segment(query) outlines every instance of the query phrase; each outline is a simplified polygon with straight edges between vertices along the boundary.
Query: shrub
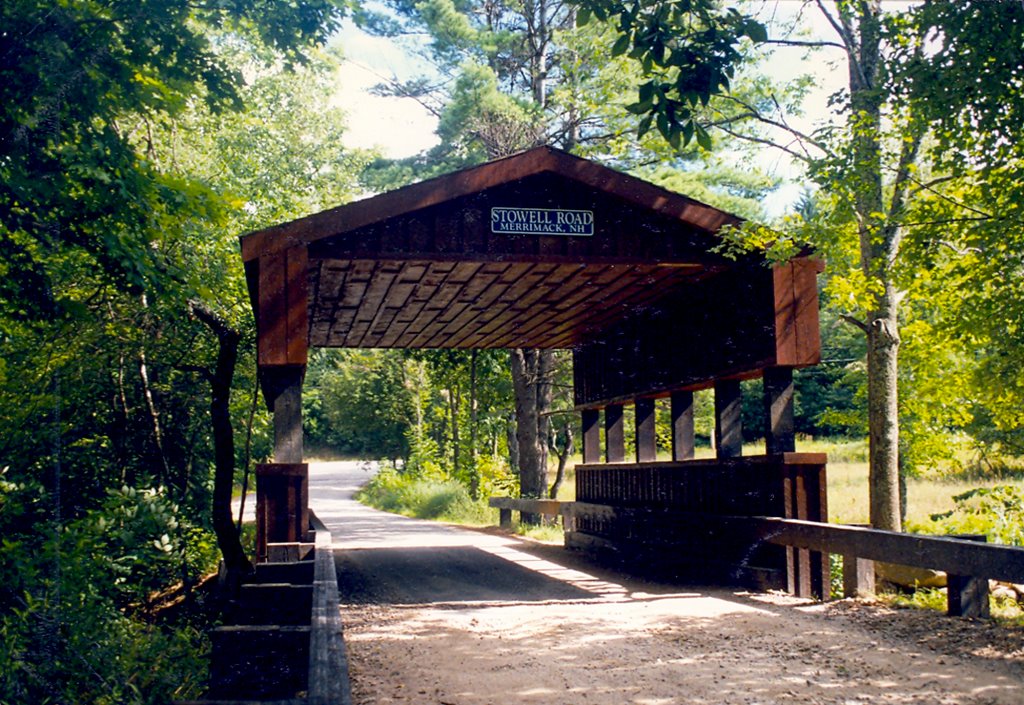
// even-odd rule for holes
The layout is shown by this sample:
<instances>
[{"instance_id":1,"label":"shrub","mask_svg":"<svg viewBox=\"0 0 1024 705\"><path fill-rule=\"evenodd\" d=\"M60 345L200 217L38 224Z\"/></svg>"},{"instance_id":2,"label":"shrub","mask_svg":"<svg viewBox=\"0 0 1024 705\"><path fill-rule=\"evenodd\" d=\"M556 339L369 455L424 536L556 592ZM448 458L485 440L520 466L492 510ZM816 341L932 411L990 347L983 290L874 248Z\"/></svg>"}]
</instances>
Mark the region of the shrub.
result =
<instances>
[{"instance_id":1,"label":"shrub","mask_svg":"<svg viewBox=\"0 0 1024 705\"><path fill-rule=\"evenodd\" d=\"M976 488L953 497L957 507L946 513L932 515L931 519L939 523L947 534L984 534L993 542L1010 545L1024 546L1024 490L1011 486L1001 486Z\"/></svg>"},{"instance_id":2,"label":"shrub","mask_svg":"<svg viewBox=\"0 0 1024 705\"><path fill-rule=\"evenodd\" d=\"M26 518L45 504L42 488L6 482L0 473L0 533L3 537L0 569L0 701L6 705L45 703L146 704L198 696L205 678L208 644L202 631L182 624L159 626L146 622L137 607L146 603L153 591L164 589L190 572L207 568L213 539L208 532L178 523L176 509L160 491L123 488L110 494L102 506L61 527L45 519L26 522Z\"/></svg>"},{"instance_id":3,"label":"shrub","mask_svg":"<svg viewBox=\"0 0 1024 705\"><path fill-rule=\"evenodd\" d=\"M490 509L484 500L472 501L465 486L455 480L441 480L419 477L399 472L392 467L385 465L360 492L357 498L364 503L382 510L423 519L440 519L454 522L471 523L493 523L495 510Z\"/></svg>"}]
</instances>

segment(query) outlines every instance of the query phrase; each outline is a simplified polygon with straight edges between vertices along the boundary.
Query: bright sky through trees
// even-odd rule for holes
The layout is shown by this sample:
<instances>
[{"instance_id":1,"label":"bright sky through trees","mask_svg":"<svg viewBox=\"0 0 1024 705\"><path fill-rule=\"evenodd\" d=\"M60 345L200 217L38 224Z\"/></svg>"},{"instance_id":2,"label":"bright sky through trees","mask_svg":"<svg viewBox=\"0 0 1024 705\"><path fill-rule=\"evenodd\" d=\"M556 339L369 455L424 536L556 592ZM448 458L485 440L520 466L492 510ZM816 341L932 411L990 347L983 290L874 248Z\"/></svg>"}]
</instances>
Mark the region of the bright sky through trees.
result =
<instances>
[{"instance_id":1,"label":"bright sky through trees","mask_svg":"<svg viewBox=\"0 0 1024 705\"><path fill-rule=\"evenodd\" d=\"M411 156L439 143L434 131L438 118L415 100L372 95L373 85L395 79L405 80L431 71L431 67L406 51L394 39L370 36L347 21L334 40L344 54L345 60L339 74L335 102L346 111L348 128L345 136L346 146L358 148L378 147L387 158L401 158ZM808 57L803 48L778 48L764 70L774 78L786 80L807 72L815 76L815 87L805 102L806 114L803 119L794 121L794 127L807 132L828 118L827 98L846 83L847 78L838 52L825 47ZM780 25L791 22L804 5L803 1L766 0L749 4L763 23ZM759 156L759 167L771 174L779 174L790 180L798 176L798 171L784 153L766 148ZM777 191L766 206L770 216L779 215L798 198L803 184L790 182ZM803 38L832 40L834 33L816 9L808 8L802 12L811 34Z\"/></svg>"}]
</instances>

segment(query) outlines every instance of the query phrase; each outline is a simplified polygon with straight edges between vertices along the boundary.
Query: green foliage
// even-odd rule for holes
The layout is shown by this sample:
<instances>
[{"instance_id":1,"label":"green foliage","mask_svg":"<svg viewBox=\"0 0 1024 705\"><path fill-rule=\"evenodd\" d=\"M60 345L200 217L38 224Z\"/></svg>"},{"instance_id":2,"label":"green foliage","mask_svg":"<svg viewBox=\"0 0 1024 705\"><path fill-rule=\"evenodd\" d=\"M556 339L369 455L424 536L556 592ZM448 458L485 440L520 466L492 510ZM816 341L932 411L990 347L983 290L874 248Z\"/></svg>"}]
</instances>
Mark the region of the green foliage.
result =
<instances>
[{"instance_id":1,"label":"green foliage","mask_svg":"<svg viewBox=\"0 0 1024 705\"><path fill-rule=\"evenodd\" d=\"M519 535L538 541L550 543L562 543L564 540L564 532L561 526L557 524L523 524L521 523L516 526L515 532Z\"/></svg>"},{"instance_id":2,"label":"green foliage","mask_svg":"<svg viewBox=\"0 0 1024 705\"><path fill-rule=\"evenodd\" d=\"M637 132L640 138L654 126L674 148L679 149L694 140L704 149L711 149L711 135L695 118L695 113L708 104L712 96L728 91L737 67L743 58L739 45L743 39L761 43L767 39L766 28L755 20L744 16L733 8L722 9L719 3L706 0L681 3L669 3L653 1L622 3L611 0L581 0L577 23L584 25L593 17L603 22L614 23L620 35L611 49L614 56L627 54L642 66L649 79L638 87L636 102L628 106L628 111L643 116Z\"/></svg>"},{"instance_id":3,"label":"green foliage","mask_svg":"<svg viewBox=\"0 0 1024 705\"><path fill-rule=\"evenodd\" d=\"M183 579L210 571L217 562L210 533L183 526L163 492L124 489L112 492L102 506L63 527L42 522L26 523L47 501L39 486L14 483L0 477L0 533L4 534L0 566L0 701L14 705L48 702L103 703L161 703L173 698L197 697L204 685L208 645L204 634L195 626L180 624L159 627L142 620L143 609L153 593Z\"/></svg>"},{"instance_id":4,"label":"green foliage","mask_svg":"<svg viewBox=\"0 0 1024 705\"><path fill-rule=\"evenodd\" d=\"M364 458L404 458L410 454L408 439L410 425L411 393L406 383L404 359L399 351L336 350L317 350L311 357L304 397L307 435L312 446L327 448L339 453Z\"/></svg>"},{"instance_id":5,"label":"green foliage","mask_svg":"<svg viewBox=\"0 0 1024 705\"><path fill-rule=\"evenodd\" d=\"M297 216L348 197L362 157L342 152L340 114L325 104L334 63L309 51L332 32L343 6L330 0L264 1L198 4L175 1L53 3L14 0L0 6L0 395L0 535L4 544L0 559L0 702L144 703L196 697L202 687L205 638L189 625L155 626L145 621L156 593L180 583L188 601L195 599L190 587L217 559L216 543L209 530L212 454L207 374L217 351L209 331L189 316L188 300L206 299L243 332L243 353L231 412L240 430L254 413L253 446L256 458L268 452L268 415L252 404L255 375L251 346L254 332L237 249L237 235L269 219ZM247 443L238 442L238 468L248 459Z\"/></svg>"},{"instance_id":6,"label":"green foliage","mask_svg":"<svg viewBox=\"0 0 1024 705\"><path fill-rule=\"evenodd\" d=\"M897 606L945 612L947 608L947 595L939 588L931 588L920 587L909 593L890 593L882 596L885 601Z\"/></svg>"},{"instance_id":7,"label":"green foliage","mask_svg":"<svg viewBox=\"0 0 1024 705\"><path fill-rule=\"evenodd\" d=\"M5 262L15 263L0 290L4 314L30 319L73 312L61 288L61 269L69 261L92 268L101 280L125 292L163 284L168 266L165 228L172 220L202 215L209 196L201 186L162 171L134 134L136 120L147 130L173 119L197 99L219 109L241 105L242 73L221 60L211 30L229 30L249 36L291 61L300 60L305 47L323 41L336 26L341 7L330 0L304 0L294 3L247 0L242 2L195 4L179 0L57 3L15 0L0 8L0 26L5 27L0 44L0 193L0 251Z\"/></svg>"},{"instance_id":8,"label":"green foliage","mask_svg":"<svg viewBox=\"0 0 1024 705\"><path fill-rule=\"evenodd\" d=\"M976 488L953 497L956 507L949 512L932 515L931 519L939 523L946 534L984 534L993 542L1024 547L1024 490L1013 486L1003 485L1001 486Z\"/></svg>"},{"instance_id":9,"label":"green foliage","mask_svg":"<svg viewBox=\"0 0 1024 705\"><path fill-rule=\"evenodd\" d=\"M393 467L384 466L360 492L357 497L360 501L382 510L423 519L436 519L467 524L489 524L495 521L496 511L487 507L486 500L472 500L465 485L457 481L426 478L396 471Z\"/></svg>"}]
</instances>

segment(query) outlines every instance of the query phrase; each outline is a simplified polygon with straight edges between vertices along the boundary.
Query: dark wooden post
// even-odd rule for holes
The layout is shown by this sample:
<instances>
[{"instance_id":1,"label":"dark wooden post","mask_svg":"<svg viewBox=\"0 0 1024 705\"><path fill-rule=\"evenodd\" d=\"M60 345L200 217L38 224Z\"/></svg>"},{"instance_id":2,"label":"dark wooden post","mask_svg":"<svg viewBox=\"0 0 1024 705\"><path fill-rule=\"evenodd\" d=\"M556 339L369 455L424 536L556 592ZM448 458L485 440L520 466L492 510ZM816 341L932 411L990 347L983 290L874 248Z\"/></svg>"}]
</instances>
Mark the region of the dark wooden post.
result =
<instances>
[{"instance_id":1,"label":"dark wooden post","mask_svg":"<svg viewBox=\"0 0 1024 705\"><path fill-rule=\"evenodd\" d=\"M817 522L826 522L828 517L825 465L790 465L782 464L784 502L784 513L786 518ZM788 590L797 596L828 600L830 591L830 564L828 554L803 548L790 547L786 548Z\"/></svg>"},{"instance_id":2,"label":"dark wooden post","mask_svg":"<svg viewBox=\"0 0 1024 705\"><path fill-rule=\"evenodd\" d=\"M272 463L258 465L256 469L257 489L257 562L273 560L268 551L268 544L299 544L305 539L308 526L308 465L304 463Z\"/></svg>"},{"instance_id":3,"label":"dark wooden post","mask_svg":"<svg viewBox=\"0 0 1024 705\"><path fill-rule=\"evenodd\" d=\"M693 395L692 391L679 391L671 394L672 451L672 460L677 461L692 459L695 453L694 424Z\"/></svg>"},{"instance_id":4,"label":"dark wooden post","mask_svg":"<svg viewBox=\"0 0 1024 705\"><path fill-rule=\"evenodd\" d=\"M305 365L263 367L260 371L262 385L269 407L273 414L274 436L274 463L295 463L302 462L303 450L302 407L302 386L305 370Z\"/></svg>"},{"instance_id":5,"label":"dark wooden post","mask_svg":"<svg viewBox=\"0 0 1024 705\"><path fill-rule=\"evenodd\" d=\"M741 389L739 380L717 380L714 385L715 401L715 429L716 453L718 458L738 457L742 455Z\"/></svg>"},{"instance_id":6,"label":"dark wooden post","mask_svg":"<svg viewBox=\"0 0 1024 705\"><path fill-rule=\"evenodd\" d=\"M304 368L294 370L288 383L275 400L273 412L274 432L274 461L280 463L300 463L303 459L302 385Z\"/></svg>"},{"instance_id":7,"label":"dark wooden post","mask_svg":"<svg viewBox=\"0 0 1024 705\"><path fill-rule=\"evenodd\" d=\"M792 367L771 367L764 370L764 400L766 435L766 453L770 455L795 451L793 384Z\"/></svg>"},{"instance_id":8,"label":"dark wooden post","mask_svg":"<svg viewBox=\"0 0 1024 705\"><path fill-rule=\"evenodd\" d=\"M872 597L875 593L875 580L874 561L859 558L854 555L843 555L842 559L843 573L843 596L849 598L857 597L862 598Z\"/></svg>"},{"instance_id":9,"label":"dark wooden post","mask_svg":"<svg viewBox=\"0 0 1024 705\"><path fill-rule=\"evenodd\" d=\"M623 406L619 404L610 404L605 409L606 457L606 462L612 463L625 462L625 457Z\"/></svg>"},{"instance_id":10,"label":"dark wooden post","mask_svg":"<svg viewBox=\"0 0 1024 705\"><path fill-rule=\"evenodd\" d=\"M657 461L655 422L655 399L639 398L635 402L635 431L636 459L638 463Z\"/></svg>"},{"instance_id":11,"label":"dark wooden post","mask_svg":"<svg viewBox=\"0 0 1024 705\"><path fill-rule=\"evenodd\" d=\"M600 412L596 409L586 409L581 412L582 420L582 455L583 463L587 464L592 463L599 463L601 458L600 447L600 429L599 422Z\"/></svg>"},{"instance_id":12,"label":"dark wooden post","mask_svg":"<svg viewBox=\"0 0 1024 705\"><path fill-rule=\"evenodd\" d=\"M990 616L989 582L987 578L961 575L947 573L947 615L952 616L979 618L986 618ZM956 538L972 541L987 542L987 536L983 534L976 535L957 535Z\"/></svg>"}]
</instances>

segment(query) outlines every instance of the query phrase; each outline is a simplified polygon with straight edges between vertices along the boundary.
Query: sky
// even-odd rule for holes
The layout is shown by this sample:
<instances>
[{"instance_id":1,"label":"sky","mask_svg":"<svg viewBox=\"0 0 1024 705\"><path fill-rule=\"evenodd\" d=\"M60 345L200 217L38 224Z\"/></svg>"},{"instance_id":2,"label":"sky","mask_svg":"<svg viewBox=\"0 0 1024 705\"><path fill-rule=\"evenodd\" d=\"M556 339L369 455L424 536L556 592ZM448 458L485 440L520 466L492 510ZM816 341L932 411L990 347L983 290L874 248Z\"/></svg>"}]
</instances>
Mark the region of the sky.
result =
<instances>
[{"instance_id":1,"label":"sky","mask_svg":"<svg viewBox=\"0 0 1024 705\"><path fill-rule=\"evenodd\" d=\"M392 40L368 35L355 27L350 21L346 23L335 39L343 51L345 58L338 76L334 102L346 112L348 128L345 134L346 145L355 148L378 148L386 157L399 158L411 156L437 144L438 139L434 132L437 122L437 118L416 101L408 98L388 98L373 95L370 91L374 85L396 78L408 80L421 72L415 60L398 47Z\"/></svg>"}]
</instances>

